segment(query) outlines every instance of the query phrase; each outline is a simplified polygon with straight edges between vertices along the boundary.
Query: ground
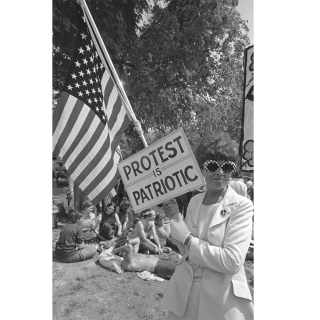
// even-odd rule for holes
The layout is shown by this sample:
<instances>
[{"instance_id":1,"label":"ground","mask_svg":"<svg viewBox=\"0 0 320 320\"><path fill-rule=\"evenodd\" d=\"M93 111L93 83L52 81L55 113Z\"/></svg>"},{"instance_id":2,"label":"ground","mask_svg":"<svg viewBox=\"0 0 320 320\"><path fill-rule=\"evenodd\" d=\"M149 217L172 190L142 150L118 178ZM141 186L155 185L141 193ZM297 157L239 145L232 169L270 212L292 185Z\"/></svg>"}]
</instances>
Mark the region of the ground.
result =
<instances>
[{"instance_id":1,"label":"ground","mask_svg":"<svg viewBox=\"0 0 320 320\"><path fill-rule=\"evenodd\" d=\"M71 264L60 262L54 255L53 250L53 320L70 320L74 319L85 320L96 320L100 319L117 320L121 320L128 319L132 320L145 319L151 320L156 319L166 319L167 310L158 305L168 281L164 280L163 282L153 281L145 281L139 278L135 272L125 272L120 275L107 269L99 264L97 254L90 260ZM253 296L253 262L246 261L245 264L249 287ZM53 247L59 236L60 229L53 229ZM61 190L55 189L55 195Z\"/></svg>"}]
</instances>

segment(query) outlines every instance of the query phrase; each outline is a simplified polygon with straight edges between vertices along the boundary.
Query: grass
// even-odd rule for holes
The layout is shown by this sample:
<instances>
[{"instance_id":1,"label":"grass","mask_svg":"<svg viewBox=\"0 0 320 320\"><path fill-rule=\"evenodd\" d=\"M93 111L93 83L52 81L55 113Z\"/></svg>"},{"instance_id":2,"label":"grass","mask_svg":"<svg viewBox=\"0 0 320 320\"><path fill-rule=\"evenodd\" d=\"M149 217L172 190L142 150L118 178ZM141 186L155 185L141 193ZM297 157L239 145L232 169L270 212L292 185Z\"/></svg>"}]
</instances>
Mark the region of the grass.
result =
<instances>
[{"instance_id":1,"label":"grass","mask_svg":"<svg viewBox=\"0 0 320 320\"><path fill-rule=\"evenodd\" d=\"M76 263L63 263L53 257L53 273L52 277L53 281L53 320L69 320L73 319L86 320L99 320L103 319L114 320L121 320L125 319L136 320L142 319L155 320L166 320L167 310L161 308L159 303L169 281L165 280L163 282L153 281L143 281L134 272L126 272L120 275L105 268L98 263L98 253L93 259ZM245 266L249 286L252 296L254 291L253 262L246 261ZM59 237L60 230L53 229L53 238L52 245L54 246Z\"/></svg>"}]
</instances>

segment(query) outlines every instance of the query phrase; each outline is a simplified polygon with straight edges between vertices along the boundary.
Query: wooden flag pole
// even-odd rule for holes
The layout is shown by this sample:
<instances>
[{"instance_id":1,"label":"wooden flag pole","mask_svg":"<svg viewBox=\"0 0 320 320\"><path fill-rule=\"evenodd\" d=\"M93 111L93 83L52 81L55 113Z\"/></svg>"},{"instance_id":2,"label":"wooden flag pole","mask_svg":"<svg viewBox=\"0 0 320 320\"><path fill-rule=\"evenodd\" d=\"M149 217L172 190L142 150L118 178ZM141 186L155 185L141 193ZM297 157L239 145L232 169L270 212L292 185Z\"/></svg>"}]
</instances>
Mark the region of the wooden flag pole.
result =
<instances>
[{"instance_id":1,"label":"wooden flag pole","mask_svg":"<svg viewBox=\"0 0 320 320\"><path fill-rule=\"evenodd\" d=\"M144 147L148 147L148 145L145 139L141 125L140 121L138 121L131 106L129 99L128 99L124 89L123 88L120 80L115 69L102 39L93 19L85 0L78 0L76 1L80 4L82 8L86 13L89 19L103 52L107 60L109 66L117 82L117 87L119 88L122 98L124 105L132 119L132 121L134 125L134 129L138 134L142 141L144 145ZM108 68L108 66L104 67Z\"/></svg>"}]
</instances>

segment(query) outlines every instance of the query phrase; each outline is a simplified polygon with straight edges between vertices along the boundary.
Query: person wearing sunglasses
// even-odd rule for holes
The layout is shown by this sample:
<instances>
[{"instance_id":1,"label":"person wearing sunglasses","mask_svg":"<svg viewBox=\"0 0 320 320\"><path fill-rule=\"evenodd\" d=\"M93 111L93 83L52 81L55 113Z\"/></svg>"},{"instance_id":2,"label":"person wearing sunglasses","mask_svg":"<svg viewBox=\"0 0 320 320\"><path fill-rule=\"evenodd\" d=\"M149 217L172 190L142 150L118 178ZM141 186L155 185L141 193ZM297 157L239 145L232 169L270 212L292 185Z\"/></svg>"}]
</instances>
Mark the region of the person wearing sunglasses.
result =
<instances>
[{"instance_id":1,"label":"person wearing sunglasses","mask_svg":"<svg viewBox=\"0 0 320 320\"><path fill-rule=\"evenodd\" d=\"M253 320L253 308L252 297L248 286L243 264L250 244L252 225L253 206L250 200L240 195L228 185L231 175L236 169L237 146L233 141L224 139L221 134L206 138L198 145L195 155L206 182L205 192L200 193L192 197L189 203L184 221L175 201L166 201L163 206L164 212L170 219L171 238L177 245L182 256L171 279L168 284L161 302L162 306L169 310L167 320L182 319Z\"/></svg>"}]
</instances>

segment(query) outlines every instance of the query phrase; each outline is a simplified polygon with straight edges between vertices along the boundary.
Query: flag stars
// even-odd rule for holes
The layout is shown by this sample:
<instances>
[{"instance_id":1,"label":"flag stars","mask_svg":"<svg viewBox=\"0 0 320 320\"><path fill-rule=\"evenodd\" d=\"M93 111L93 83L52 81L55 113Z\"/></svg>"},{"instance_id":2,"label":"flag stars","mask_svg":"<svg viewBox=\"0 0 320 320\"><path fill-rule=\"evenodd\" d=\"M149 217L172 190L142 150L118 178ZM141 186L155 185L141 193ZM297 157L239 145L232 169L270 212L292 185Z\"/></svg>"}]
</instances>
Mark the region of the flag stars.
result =
<instances>
[{"instance_id":1,"label":"flag stars","mask_svg":"<svg viewBox=\"0 0 320 320\"><path fill-rule=\"evenodd\" d=\"M78 93L81 98L83 95L83 93L81 91Z\"/></svg>"},{"instance_id":2,"label":"flag stars","mask_svg":"<svg viewBox=\"0 0 320 320\"><path fill-rule=\"evenodd\" d=\"M91 49L89 45L86 45L87 51L90 51Z\"/></svg>"},{"instance_id":3,"label":"flag stars","mask_svg":"<svg viewBox=\"0 0 320 320\"><path fill-rule=\"evenodd\" d=\"M103 67L103 64L101 62L100 64L100 69L104 68Z\"/></svg>"},{"instance_id":4,"label":"flag stars","mask_svg":"<svg viewBox=\"0 0 320 320\"><path fill-rule=\"evenodd\" d=\"M90 84L92 85L94 82L92 79L89 79Z\"/></svg>"},{"instance_id":5,"label":"flag stars","mask_svg":"<svg viewBox=\"0 0 320 320\"><path fill-rule=\"evenodd\" d=\"M83 63L87 65L88 61L85 59L87 58L83 59Z\"/></svg>"},{"instance_id":6,"label":"flag stars","mask_svg":"<svg viewBox=\"0 0 320 320\"><path fill-rule=\"evenodd\" d=\"M79 75L83 77L84 75L85 74L81 71L80 70Z\"/></svg>"},{"instance_id":7,"label":"flag stars","mask_svg":"<svg viewBox=\"0 0 320 320\"><path fill-rule=\"evenodd\" d=\"M93 93L94 93L95 95L96 91L93 87L92 92Z\"/></svg>"},{"instance_id":8,"label":"flag stars","mask_svg":"<svg viewBox=\"0 0 320 320\"><path fill-rule=\"evenodd\" d=\"M94 102L98 103L96 102L98 102L97 98L94 98Z\"/></svg>"},{"instance_id":9,"label":"flag stars","mask_svg":"<svg viewBox=\"0 0 320 320\"><path fill-rule=\"evenodd\" d=\"M96 76L95 81L98 82L98 78Z\"/></svg>"},{"instance_id":10,"label":"flag stars","mask_svg":"<svg viewBox=\"0 0 320 320\"><path fill-rule=\"evenodd\" d=\"M76 88L79 88L80 87L79 83L75 83Z\"/></svg>"},{"instance_id":11,"label":"flag stars","mask_svg":"<svg viewBox=\"0 0 320 320\"><path fill-rule=\"evenodd\" d=\"M83 85L86 86L87 84L88 83L84 80L83 82L82 80Z\"/></svg>"},{"instance_id":12,"label":"flag stars","mask_svg":"<svg viewBox=\"0 0 320 320\"><path fill-rule=\"evenodd\" d=\"M97 89L100 94L101 92L101 90L98 86L98 89Z\"/></svg>"},{"instance_id":13,"label":"flag stars","mask_svg":"<svg viewBox=\"0 0 320 320\"><path fill-rule=\"evenodd\" d=\"M93 72L96 73L96 69L97 68L93 67Z\"/></svg>"},{"instance_id":14,"label":"flag stars","mask_svg":"<svg viewBox=\"0 0 320 320\"><path fill-rule=\"evenodd\" d=\"M89 97L88 102L90 105L92 102L92 101Z\"/></svg>"},{"instance_id":15,"label":"flag stars","mask_svg":"<svg viewBox=\"0 0 320 320\"><path fill-rule=\"evenodd\" d=\"M73 79L76 79L77 77L74 73L71 75Z\"/></svg>"},{"instance_id":16,"label":"flag stars","mask_svg":"<svg viewBox=\"0 0 320 320\"><path fill-rule=\"evenodd\" d=\"M83 54L84 51L81 46L80 48L78 48L80 54Z\"/></svg>"},{"instance_id":17,"label":"flag stars","mask_svg":"<svg viewBox=\"0 0 320 320\"><path fill-rule=\"evenodd\" d=\"M99 107L96 107L96 111L98 112L99 111Z\"/></svg>"},{"instance_id":18,"label":"flag stars","mask_svg":"<svg viewBox=\"0 0 320 320\"><path fill-rule=\"evenodd\" d=\"M98 57L98 54L96 50L95 55L95 57Z\"/></svg>"},{"instance_id":19,"label":"flag stars","mask_svg":"<svg viewBox=\"0 0 320 320\"><path fill-rule=\"evenodd\" d=\"M75 63L77 67L80 67L81 64L77 61Z\"/></svg>"},{"instance_id":20,"label":"flag stars","mask_svg":"<svg viewBox=\"0 0 320 320\"><path fill-rule=\"evenodd\" d=\"M85 33L81 33L82 39L86 39L87 35Z\"/></svg>"},{"instance_id":21,"label":"flag stars","mask_svg":"<svg viewBox=\"0 0 320 320\"><path fill-rule=\"evenodd\" d=\"M93 46L93 42L94 41L90 40L91 48Z\"/></svg>"},{"instance_id":22,"label":"flag stars","mask_svg":"<svg viewBox=\"0 0 320 320\"><path fill-rule=\"evenodd\" d=\"M83 21L85 22L85 16L82 16Z\"/></svg>"},{"instance_id":23,"label":"flag stars","mask_svg":"<svg viewBox=\"0 0 320 320\"><path fill-rule=\"evenodd\" d=\"M90 60L93 64L94 57L92 56L91 55Z\"/></svg>"},{"instance_id":24,"label":"flag stars","mask_svg":"<svg viewBox=\"0 0 320 320\"><path fill-rule=\"evenodd\" d=\"M68 90L72 90L73 87L70 85L67 86Z\"/></svg>"},{"instance_id":25,"label":"flag stars","mask_svg":"<svg viewBox=\"0 0 320 320\"><path fill-rule=\"evenodd\" d=\"M85 70L88 72L86 73L90 75L91 73L90 69Z\"/></svg>"},{"instance_id":26,"label":"flag stars","mask_svg":"<svg viewBox=\"0 0 320 320\"><path fill-rule=\"evenodd\" d=\"M103 114L102 116L103 120L105 120L105 116Z\"/></svg>"},{"instance_id":27,"label":"flag stars","mask_svg":"<svg viewBox=\"0 0 320 320\"><path fill-rule=\"evenodd\" d=\"M90 94L89 90L85 90L85 92L88 96Z\"/></svg>"}]
</instances>

